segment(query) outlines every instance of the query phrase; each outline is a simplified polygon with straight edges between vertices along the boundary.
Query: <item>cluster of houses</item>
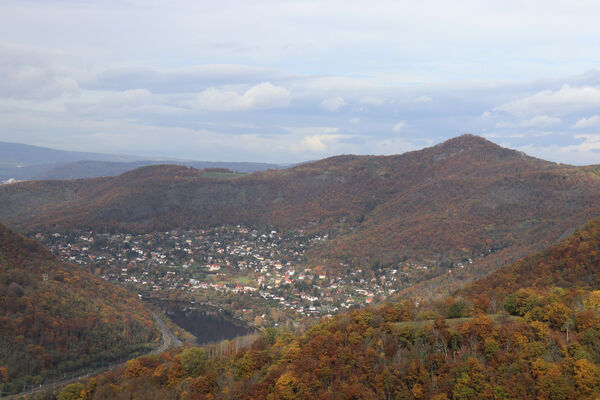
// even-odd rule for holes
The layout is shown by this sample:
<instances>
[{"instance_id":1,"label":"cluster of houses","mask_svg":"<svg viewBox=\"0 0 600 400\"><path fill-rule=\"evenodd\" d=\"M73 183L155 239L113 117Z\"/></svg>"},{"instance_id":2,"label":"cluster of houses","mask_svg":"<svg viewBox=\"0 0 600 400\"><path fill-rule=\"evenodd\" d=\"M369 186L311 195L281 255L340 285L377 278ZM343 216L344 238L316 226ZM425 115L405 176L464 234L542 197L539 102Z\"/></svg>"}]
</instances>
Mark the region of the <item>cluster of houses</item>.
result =
<instances>
[{"instance_id":1,"label":"cluster of houses","mask_svg":"<svg viewBox=\"0 0 600 400\"><path fill-rule=\"evenodd\" d=\"M145 234L117 233L74 232L67 234L37 234L36 238L67 262L78 264L107 280L127 285L144 294L155 292L178 291L200 295L220 307L227 308L231 303L232 296L246 299L244 309L229 311L247 320L253 320L258 316L266 317L266 310L274 306L296 316L319 316L333 314L339 310L364 305L393 294L397 290L401 273L393 268L376 277L365 274L361 268L346 268L347 274L332 274L329 269L305 264L304 255L306 249L328 239L326 235L306 235L302 230L283 234L273 230L261 231L242 226L221 226L210 229L182 230Z\"/></svg>"}]
</instances>

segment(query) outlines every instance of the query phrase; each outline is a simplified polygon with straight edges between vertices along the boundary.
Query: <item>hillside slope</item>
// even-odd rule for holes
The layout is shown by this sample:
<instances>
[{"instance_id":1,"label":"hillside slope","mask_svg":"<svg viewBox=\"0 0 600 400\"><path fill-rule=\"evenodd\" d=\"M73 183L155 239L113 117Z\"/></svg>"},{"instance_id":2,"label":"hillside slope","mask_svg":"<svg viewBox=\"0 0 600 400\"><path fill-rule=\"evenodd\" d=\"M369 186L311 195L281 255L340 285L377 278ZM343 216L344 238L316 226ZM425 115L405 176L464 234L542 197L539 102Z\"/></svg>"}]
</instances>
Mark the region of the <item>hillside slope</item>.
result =
<instances>
[{"instance_id":1,"label":"hillside slope","mask_svg":"<svg viewBox=\"0 0 600 400\"><path fill-rule=\"evenodd\" d=\"M508 295L513 293L522 288L535 288L541 290L554 287L569 288L596 289L600 288L600 218L596 218L583 226L570 236L540 252L528 256L511 265L499 269L488 276L475 282L458 291L459 294L471 299L480 305L482 309L491 308L490 304L502 305Z\"/></svg>"},{"instance_id":2,"label":"hillside slope","mask_svg":"<svg viewBox=\"0 0 600 400\"><path fill-rule=\"evenodd\" d=\"M6 376L0 379L0 392L21 391L24 384L43 383L46 378L84 367L94 367L148 348L159 336L151 315L135 295L122 288L114 286L74 266L59 262L54 255L39 244L7 229L0 223L0 368L5 368Z\"/></svg>"},{"instance_id":3,"label":"hillside slope","mask_svg":"<svg viewBox=\"0 0 600 400\"><path fill-rule=\"evenodd\" d=\"M332 318L326 318L302 334L267 329L250 347L239 350L235 344L214 349L188 349L159 358L144 357L130 361L119 373L101 375L78 389L88 391L91 399L125 398L243 399L291 400L296 399L432 399L438 400L513 399L596 399L600 390L600 291L598 250L600 246L600 219L596 219L574 234L541 253L534 254L475 283L459 293L478 302L484 293L503 301L503 307L513 315L497 314L486 315L473 311L471 304L455 298L420 305L404 301L339 314Z\"/></svg>"},{"instance_id":4,"label":"hillside slope","mask_svg":"<svg viewBox=\"0 0 600 400\"><path fill-rule=\"evenodd\" d=\"M258 172L240 178L224 180L205 177L199 170L177 166L156 166L140 168L117 177L70 181L28 182L0 187L0 201L7 206L0 210L0 220L24 232L63 230L75 228L101 230L145 231L227 224L244 224L252 226L270 226L282 229L303 229L329 234L330 239L307 253L309 262L339 266L344 263L354 267L362 265L399 267L403 260L431 262L479 257L497 253L510 260L535 249L540 249L555 241L565 232L600 214L600 168L564 166L532 158L513 150L505 149L479 137L464 135L430 148L395 156L339 156L282 170Z\"/></svg>"}]
</instances>

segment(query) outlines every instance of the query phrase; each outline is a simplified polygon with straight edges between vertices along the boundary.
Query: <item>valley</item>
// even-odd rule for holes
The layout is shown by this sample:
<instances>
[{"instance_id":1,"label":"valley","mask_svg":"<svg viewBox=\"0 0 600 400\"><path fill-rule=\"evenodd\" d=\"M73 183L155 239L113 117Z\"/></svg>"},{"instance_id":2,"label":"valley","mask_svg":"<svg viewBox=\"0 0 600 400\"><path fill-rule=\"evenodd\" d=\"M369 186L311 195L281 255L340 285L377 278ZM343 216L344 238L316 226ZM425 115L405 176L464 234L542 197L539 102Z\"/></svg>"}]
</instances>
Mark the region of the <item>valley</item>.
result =
<instances>
[{"instance_id":1,"label":"valley","mask_svg":"<svg viewBox=\"0 0 600 400\"><path fill-rule=\"evenodd\" d=\"M0 186L0 217L29 238L7 231L6 237L34 250L31 263L24 248L12 254L14 243L4 246L5 275L0 277L0 298L13 334L26 363L7 351L9 368L0 365L5 387L12 392L48 379L50 374L146 353L159 345L158 334L165 324L152 322L150 309L164 314L183 345L130 360L122 367L63 390L85 393L84 399L127 398L251 399L340 398L474 399L476 393L488 398L578 398L600 387L600 351L594 345L600 326L598 267L600 196L600 167L572 167L535 159L468 134L423 150L395 156L338 156L285 169L239 174L224 170L165 165L143 167L114 177L61 181L23 182ZM50 339L82 341L87 357L71 363L56 351ZM81 295L79 283L93 282L101 293L119 293L103 298L123 302L108 318L109 306ZM64 282L68 300L49 310L28 299L55 299L43 282ZM74 310L88 309L73 325L58 322ZM41 318L59 331L49 334L39 318L47 312L57 312L55 319ZM564 376L554 386L542 377L541 370ZM109 341L100 346L88 343L93 336ZM581 380L582 368L591 377L585 389ZM36 341L50 347L48 351L34 347ZM131 325L119 328L118 320Z\"/></svg>"},{"instance_id":2,"label":"valley","mask_svg":"<svg viewBox=\"0 0 600 400\"><path fill-rule=\"evenodd\" d=\"M321 265L307 264L304 258L306 251L328 240L328 235L309 235L300 230L285 234L270 230L255 230L239 225L197 230L178 230L145 234L117 233L108 234L88 232L38 234L32 235L66 262L77 264L106 280L124 285L139 293L145 300L162 299L187 299L200 305L225 310L236 318L258 327L300 322L307 317L331 316L341 310L349 309L383 301L405 288L440 275L460 271L463 275L492 254L480 254L475 260L468 258L456 263L448 262L430 264L406 262L387 268L373 268L369 264L347 266L352 272L342 275Z\"/></svg>"},{"instance_id":3,"label":"valley","mask_svg":"<svg viewBox=\"0 0 600 400\"><path fill-rule=\"evenodd\" d=\"M412 300L397 301L340 313L298 333L283 329L265 329L250 346L241 349L231 346L219 355L208 356L204 349L175 351L167 360L149 360L142 358L124 368L119 375L105 373L84 387L95 400L115 396L152 397L152 393L160 393L156 398L177 395L201 399L283 399L328 398L332 395L345 399L525 399L595 399L600 389L600 292L597 279L599 273L600 219L594 219L576 232L542 252L533 254L465 287L446 298L416 305ZM164 371L164 379L156 379Z\"/></svg>"},{"instance_id":4,"label":"valley","mask_svg":"<svg viewBox=\"0 0 600 400\"><path fill-rule=\"evenodd\" d=\"M200 304L226 310L234 316L256 326L272 326L289 320L298 322L304 317L330 315L340 310L371 303L393 294L404 280L408 281L410 274L395 270L381 271L375 276L371 270L362 271L358 266L350 276L329 275L323 266L313 268L305 264L303 258L306 249L326 240L328 236L308 235L301 231L282 235L275 231L259 231L240 226L222 226L211 229L171 231L149 234L96 234L92 232L65 234L55 233L46 235L39 233L34 236L65 261L80 265L106 280L128 286L147 299L162 298L187 298ZM428 266L413 266L412 275L420 275Z\"/></svg>"},{"instance_id":5,"label":"valley","mask_svg":"<svg viewBox=\"0 0 600 400\"><path fill-rule=\"evenodd\" d=\"M600 400L600 1L389 1L297 0L279 1L1 0L0 9L0 400Z\"/></svg>"}]
</instances>

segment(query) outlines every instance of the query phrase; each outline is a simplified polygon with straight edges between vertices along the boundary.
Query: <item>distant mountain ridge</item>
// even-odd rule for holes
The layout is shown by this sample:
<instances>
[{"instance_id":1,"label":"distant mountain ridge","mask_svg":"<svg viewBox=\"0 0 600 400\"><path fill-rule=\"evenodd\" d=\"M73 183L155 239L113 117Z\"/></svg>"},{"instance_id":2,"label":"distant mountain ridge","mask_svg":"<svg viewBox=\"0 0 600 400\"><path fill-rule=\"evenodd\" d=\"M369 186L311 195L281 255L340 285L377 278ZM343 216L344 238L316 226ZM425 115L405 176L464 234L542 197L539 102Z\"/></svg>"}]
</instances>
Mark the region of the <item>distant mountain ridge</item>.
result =
<instances>
[{"instance_id":1,"label":"distant mountain ridge","mask_svg":"<svg viewBox=\"0 0 600 400\"><path fill-rule=\"evenodd\" d=\"M143 167L115 177L72 181L30 182L0 187L0 203L7 205L0 210L0 220L25 232L78 229L147 231L228 224L242 224L275 227L279 229L302 229L329 234L329 240L307 252L308 262L338 266L402 267L404 261L436 262L484 256L502 263L551 244L565 232L600 214L600 166L578 167L556 164L524 155L473 135L464 135L426 149L393 156L338 156L281 170L264 171L233 179L207 178L199 169L164 165ZM490 261L490 268L499 262Z\"/></svg>"},{"instance_id":2,"label":"distant mountain ridge","mask_svg":"<svg viewBox=\"0 0 600 400\"><path fill-rule=\"evenodd\" d=\"M90 178L109 176L114 176L133 169L149 165L165 164L165 163L190 166L197 168L226 168L234 171L247 173L274 168L280 168L279 165L267 163L241 162L224 162L171 160L166 158L150 159L143 157L127 155L116 155L100 153L79 152L58 150L44 147L27 145L16 143L0 142L0 182L12 178L18 180L56 180Z\"/></svg>"},{"instance_id":3,"label":"distant mountain ridge","mask_svg":"<svg viewBox=\"0 0 600 400\"><path fill-rule=\"evenodd\" d=\"M123 162L138 161L143 158L139 157L126 155L116 155L100 153L85 152L67 151L38 146L7 142L0 142L0 165L5 166L19 166L24 167L33 165L65 163L86 160L92 160L112 162Z\"/></svg>"}]
</instances>

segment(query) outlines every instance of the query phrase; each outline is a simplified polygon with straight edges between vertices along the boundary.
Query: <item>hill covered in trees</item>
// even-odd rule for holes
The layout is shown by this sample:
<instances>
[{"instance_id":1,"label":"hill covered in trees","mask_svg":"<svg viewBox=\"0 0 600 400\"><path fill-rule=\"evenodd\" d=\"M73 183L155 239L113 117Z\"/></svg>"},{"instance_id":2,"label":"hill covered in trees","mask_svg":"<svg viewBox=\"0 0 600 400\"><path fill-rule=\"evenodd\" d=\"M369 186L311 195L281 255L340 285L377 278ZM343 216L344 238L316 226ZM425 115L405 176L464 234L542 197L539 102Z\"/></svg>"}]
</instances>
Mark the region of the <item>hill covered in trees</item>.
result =
<instances>
[{"instance_id":1,"label":"hill covered in trees","mask_svg":"<svg viewBox=\"0 0 600 400\"><path fill-rule=\"evenodd\" d=\"M129 361L120 372L101 375L73 389L90 399L127 398L238 399L473 399L596 399L600 389L600 293L598 249L600 245L599 218L546 251L529 256L471 285L452 297L422 305L406 300L353 311L325 319L301 334L267 328L250 347L238 351L234 345L214 355L198 347ZM491 314L489 297L486 305L480 295L496 293L497 310Z\"/></svg>"},{"instance_id":2,"label":"hill covered in trees","mask_svg":"<svg viewBox=\"0 0 600 400\"><path fill-rule=\"evenodd\" d=\"M23 390L24 385L44 383L44 379L85 367L96 367L135 353L148 351L160 337L152 316L135 295L120 287L114 286L72 265L60 263L54 255L39 244L7 229L0 223L0 392L17 392Z\"/></svg>"},{"instance_id":3,"label":"hill covered in trees","mask_svg":"<svg viewBox=\"0 0 600 400\"><path fill-rule=\"evenodd\" d=\"M508 296L524 288L541 291L552 287L568 289L578 288L582 290L600 289L600 218L596 218L583 226L572 235L558 243L549 247L543 251L526 257L511 265L497 270L488 276L473 283L460 290L458 294L468 297L473 301L484 311L498 311Z\"/></svg>"},{"instance_id":4,"label":"hill covered in trees","mask_svg":"<svg viewBox=\"0 0 600 400\"><path fill-rule=\"evenodd\" d=\"M600 168L560 165L529 157L516 151L500 147L480 137L465 135L430 148L395 156L339 156L282 170L264 171L233 179L206 176L201 170L168 165L139 168L116 177L69 181L28 182L0 187L0 201L7 206L0 210L0 220L23 232L66 230L75 228L102 231L150 231L226 224L269 227L285 230L300 229L329 234L329 239L307 252L308 263L351 268L362 266L399 268L404 260L415 260L425 262L457 261L490 255L506 260L513 260L531 251L545 247L600 212Z\"/></svg>"}]
</instances>

